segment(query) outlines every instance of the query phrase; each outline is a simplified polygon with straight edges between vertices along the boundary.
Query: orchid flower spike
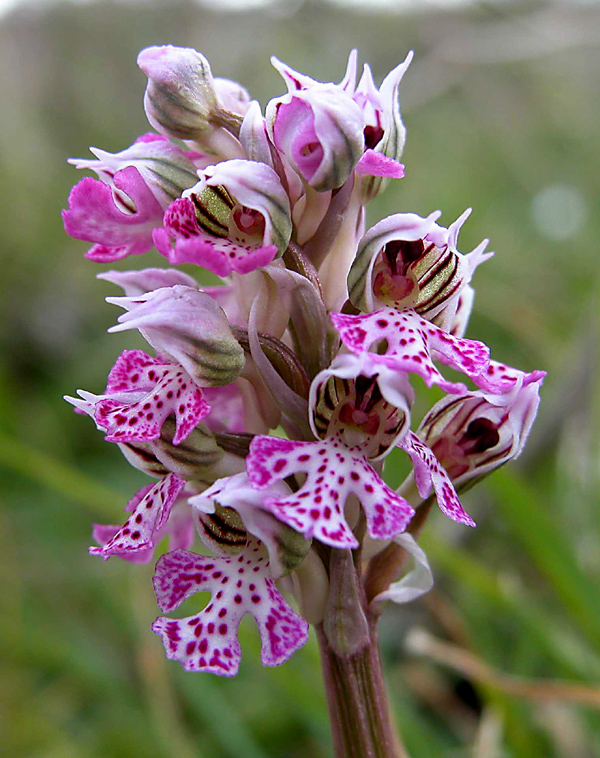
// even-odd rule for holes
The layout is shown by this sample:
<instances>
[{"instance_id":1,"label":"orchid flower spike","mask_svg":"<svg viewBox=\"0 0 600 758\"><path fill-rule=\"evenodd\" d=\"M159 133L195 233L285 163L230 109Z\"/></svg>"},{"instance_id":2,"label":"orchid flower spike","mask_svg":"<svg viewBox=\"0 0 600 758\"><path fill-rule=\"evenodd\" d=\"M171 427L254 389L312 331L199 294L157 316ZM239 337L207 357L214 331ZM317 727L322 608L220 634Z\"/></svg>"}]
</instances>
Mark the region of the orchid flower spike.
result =
<instances>
[{"instance_id":1,"label":"orchid flower spike","mask_svg":"<svg viewBox=\"0 0 600 758\"><path fill-rule=\"evenodd\" d=\"M161 614L152 625L168 656L186 669L232 677L242 661L237 627L246 614L255 618L264 666L281 665L307 641L309 622L316 626L321 650L343 681L348 661L369 661L353 668L353 676L377 664L374 628L385 601L408 603L430 589L433 581L427 557L416 541L433 501L460 528L476 526L458 494L522 452L536 415L544 372L524 372L494 360L486 343L464 337L474 300L473 273L488 258L487 239L466 255L458 250L458 235L471 210L446 227L439 224L440 214L395 213L366 229L365 204L405 171L401 159L406 134L397 94L412 57L412 52L376 86L368 64L356 84L357 54L352 50L341 82L321 82L274 59L288 92L270 100L265 111L239 83L213 77L208 60L194 49L163 46L143 49L137 62L148 79L143 105L154 132L115 154L92 147L93 159L72 161L77 168L95 172L75 185L63 216L66 231L93 244L86 257L107 264L156 248L169 265L101 272L98 277L121 288L123 295L105 299L124 310L109 333L139 331L152 353L125 349L115 361L101 395L82 390L68 401L116 445L134 468L153 479L127 503L125 524L94 525L92 555L146 564L163 545L166 550L155 565L154 588ZM399 447L411 472L397 491L385 480ZM414 431L413 417L423 406L423 384L441 396ZM169 615L188 599L192 614L179 619ZM218 279L205 287L207 271ZM373 708L354 713L360 721ZM382 688L379 675L369 692ZM405 557L416 566L406 571Z\"/></svg>"}]
</instances>

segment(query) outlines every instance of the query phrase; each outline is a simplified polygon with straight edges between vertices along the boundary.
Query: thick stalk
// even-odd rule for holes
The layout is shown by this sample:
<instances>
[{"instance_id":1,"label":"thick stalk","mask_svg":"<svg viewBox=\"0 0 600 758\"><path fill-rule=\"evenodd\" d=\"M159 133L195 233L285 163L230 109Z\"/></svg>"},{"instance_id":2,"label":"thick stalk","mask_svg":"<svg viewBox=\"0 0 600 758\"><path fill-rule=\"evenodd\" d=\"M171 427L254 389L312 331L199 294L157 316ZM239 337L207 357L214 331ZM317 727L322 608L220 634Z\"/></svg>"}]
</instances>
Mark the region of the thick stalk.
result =
<instances>
[{"instance_id":1,"label":"thick stalk","mask_svg":"<svg viewBox=\"0 0 600 758\"><path fill-rule=\"evenodd\" d=\"M323 622L316 627L321 654L322 668L336 758L406 758L390 716L378 649L375 618L370 616L365 595L359 575L360 551L332 549L329 561L329 597Z\"/></svg>"},{"instance_id":2,"label":"thick stalk","mask_svg":"<svg viewBox=\"0 0 600 758\"><path fill-rule=\"evenodd\" d=\"M358 651L348 655L339 654L330 645L322 625L317 625L316 630L320 648L323 676L336 758L409 758L401 744L390 715L380 661L375 627L371 626L368 643Z\"/></svg>"}]
</instances>

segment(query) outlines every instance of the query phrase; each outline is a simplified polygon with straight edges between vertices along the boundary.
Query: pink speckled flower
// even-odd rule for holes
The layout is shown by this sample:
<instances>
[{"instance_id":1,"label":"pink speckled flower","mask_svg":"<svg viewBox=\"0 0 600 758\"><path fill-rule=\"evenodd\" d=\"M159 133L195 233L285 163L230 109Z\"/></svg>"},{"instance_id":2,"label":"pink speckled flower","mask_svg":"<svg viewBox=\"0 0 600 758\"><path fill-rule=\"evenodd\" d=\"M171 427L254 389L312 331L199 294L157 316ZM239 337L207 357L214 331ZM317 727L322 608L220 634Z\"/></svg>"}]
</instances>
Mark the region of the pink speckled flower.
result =
<instances>
[{"instance_id":1,"label":"pink speckled flower","mask_svg":"<svg viewBox=\"0 0 600 758\"><path fill-rule=\"evenodd\" d=\"M105 394L99 395L79 390L80 399L68 398L76 408L92 416L98 427L106 432L106 439L111 442L150 441L159 438L163 424L171 415L175 415L176 427L173 443L178 444L188 436L197 425L210 411L210 407L199 388L181 366L152 357L139 350L122 352L109 374Z\"/></svg>"},{"instance_id":2,"label":"pink speckled flower","mask_svg":"<svg viewBox=\"0 0 600 758\"><path fill-rule=\"evenodd\" d=\"M497 396L480 392L469 393L455 397L446 397L433 406L419 427L418 434L432 450L457 487L463 489L486 476L501 465L517 457L523 450L536 415L540 399L539 392L546 373L537 371L527 374L513 370L509 373L516 378L517 386L510 394Z\"/></svg>"},{"instance_id":3,"label":"pink speckled flower","mask_svg":"<svg viewBox=\"0 0 600 758\"><path fill-rule=\"evenodd\" d=\"M355 306L364 311L371 311L387 306L399 309L412 309L425 318L430 319L443 312L444 324L454 318L461 293L469 283L476 267L493 254L485 252L486 240L468 255L462 255L456 248L458 233L469 214L469 209L447 229L436 224L441 212L435 212L424 218L412 213L397 214L384 219L371 228L359 242L356 257L351 267L348 279L349 297Z\"/></svg>"},{"instance_id":4,"label":"pink speckled flower","mask_svg":"<svg viewBox=\"0 0 600 758\"><path fill-rule=\"evenodd\" d=\"M115 155L92 147L96 160L71 160L77 168L93 170L99 179L85 178L74 187L69 197L69 210L62 212L65 229L71 236L96 243L85 255L96 262L109 262L145 252L154 246L152 232L162 226L163 212L173 200L197 181L197 171L201 163L197 154L188 153L159 135L145 134L129 147Z\"/></svg>"}]
</instances>

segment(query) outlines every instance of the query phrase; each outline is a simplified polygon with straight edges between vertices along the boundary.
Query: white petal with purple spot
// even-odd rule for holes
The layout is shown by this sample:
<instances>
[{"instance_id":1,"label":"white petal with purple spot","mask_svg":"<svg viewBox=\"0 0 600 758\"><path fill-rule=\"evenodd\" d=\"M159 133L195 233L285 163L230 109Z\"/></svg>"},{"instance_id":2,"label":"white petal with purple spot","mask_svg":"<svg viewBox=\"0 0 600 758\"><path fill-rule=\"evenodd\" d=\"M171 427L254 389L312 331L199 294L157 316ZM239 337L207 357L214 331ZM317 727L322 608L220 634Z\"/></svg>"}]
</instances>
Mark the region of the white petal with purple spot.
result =
<instances>
[{"instance_id":1,"label":"white petal with purple spot","mask_svg":"<svg viewBox=\"0 0 600 758\"><path fill-rule=\"evenodd\" d=\"M445 332L412 311L401 311L391 308L384 308L374 312L357 316L338 313L331 313L332 321L346 347L358 355L369 353L372 362L396 371L415 373L422 377L428 387L437 384L447 392L454 393L466 392L464 384L446 380L434 364L434 359L473 378L481 374L489 364L489 349L481 342L457 338ZM380 353L375 350L378 345L383 346Z\"/></svg>"},{"instance_id":2,"label":"white petal with purple spot","mask_svg":"<svg viewBox=\"0 0 600 758\"><path fill-rule=\"evenodd\" d=\"M424 499L428 496L432 485L440 508L444 514L453 520L473 527L477 525L463 508L461 504L451 479L431 449L422 442L417 435L410 431L397 443L410 456L413 463L415 482L419 493Z\"/></svg>"},{"instance_id":3,"label":"white petal with purple spot","mask_svg":"<svg viewBox=\"0 0 600 758\"><path fill-rule=\"evenodd\" d=\"M265 488L276 482L297 473L306 473L306 479L297 492L285 498L268 498L264 504L280 519L307 537L313 536L326 544L342 548L357 548L358 543L344 516L344 506L349 495L355 494L364 509L369 532L374 539L388 539L404 531L414 512L408 503L385 484L357 449L348 449L337 436L324 441L300 442L272 437L259 436L252 441L246 465L250 480L255 487Z\"/></svg>"},{"instance_id":4,"label":"white petal with purple spot","mask_svg":"<svg viewBox=\"0 0 600 758\"><path fill-rule=\"evenodd\" d=\"M153 625L153 631L161 635L168 658L178 660L187 671L205 671L230 677L236 674L241 660L241 649L237 637L238 624L246 613L250 613L257 621L262 645L261 659L264 666L280 665L307 641L309 625L285 602L270 574L268 562L257 541L252 541L237 558L211 558L180 550L167 553L157 563L154 584L158 603L163 611L170 612L196 592L209 591L212 595L210 603L197 615L180 619L158 618Z\"/></svg>"},{"instance_id":5,"label":"white petal with purple spot","mask_svg":"<svg viewBox=\"0 0 600 758\"><path fill-rule=\"evenodd\" d=\"M186 483L174 474L168 474L165 478L147 490L123 526L102 547L91 547L89 552L93 555L100 555L106 560L113 555L126 555L148 550L154 547L156 533L160 531L166 524L175 500ZM108 536L104 531L99 537Z\"/></svg>"}]
</instances>

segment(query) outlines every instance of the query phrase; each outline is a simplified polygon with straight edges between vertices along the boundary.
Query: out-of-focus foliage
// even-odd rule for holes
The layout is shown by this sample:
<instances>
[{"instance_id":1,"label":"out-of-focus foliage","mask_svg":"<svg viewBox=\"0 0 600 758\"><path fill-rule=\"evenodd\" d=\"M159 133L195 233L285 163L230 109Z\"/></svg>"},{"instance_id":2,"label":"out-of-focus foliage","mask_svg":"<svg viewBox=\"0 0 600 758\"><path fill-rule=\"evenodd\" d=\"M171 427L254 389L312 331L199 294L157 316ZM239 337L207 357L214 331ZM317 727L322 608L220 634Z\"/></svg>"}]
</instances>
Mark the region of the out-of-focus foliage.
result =
<instances>
[{"instance_id":1,"label":"out-of-focus foliage","mask_svg":"<svg viewBox=\"0 0 600 758\"><path fill-rule=\"evenodd\" d=\"M217 14L186 3L120 5L108 2L17 13L0 23L2 125L0 143L2 363L0 367L0 559L4 604L0 618L3 665L0 694L5 755L84 758L100 756L327 757L330 745L315 641L278 670L261 669L255 629L244 625L242 671L235 681L185 673L164 658L161 643L148 629L157 611L150 586L151 569L87 557L91 521L118 523L126 500L144 482L92 426L59 398L79 387L100 392L107 371L122 348L134 346L131 335L105 335L118 314L102 300L115 289L93 277L103 268L81 258L86 246L64 236L59 213L78 174L64 162L68 156L86 157L88 144L117 152L147 129L142 107L144 78L134 64L140 47L167 43L194 46L210 59L215 74L239 80L263 103L284 88L267 59L271 53L318 79L341 78L349 49L355 45L380 79L414 47L416 58L402 85L402 109L408 129L405 179L390 187L373 210L373 220L391 212L443 210L446 225L470 205L475 208L460 237L463 252L488 235L498 255L476 273L477 301L468 336L488 341L495 357L525 369L548 369L540 416L520 465L501 471L465 497L480 526L475 531L434 518L423 537L436 577L436 591L410 608L389 609L381 626L381 642L394 709L412 758L507 755L522 758L584 758L600 754L598 689L600 678L600 543L597 332L599 219L593 203L600 194L599 10L592 6L482 4L460 13L391 16L355 15L314 3L299 4L293 14ZM471 668L439 663L431 643L406 646L407 632L416 626L469 652ZM543 687L549 678L579 683L580 690ZM120 265L163 265L157 253Z\"/></svg>"}]
</instances>

